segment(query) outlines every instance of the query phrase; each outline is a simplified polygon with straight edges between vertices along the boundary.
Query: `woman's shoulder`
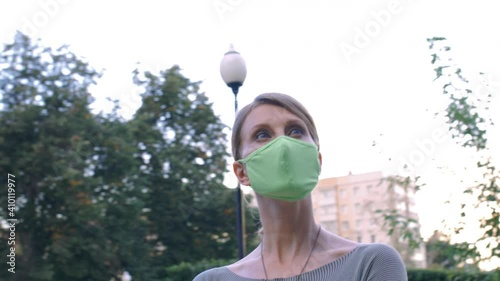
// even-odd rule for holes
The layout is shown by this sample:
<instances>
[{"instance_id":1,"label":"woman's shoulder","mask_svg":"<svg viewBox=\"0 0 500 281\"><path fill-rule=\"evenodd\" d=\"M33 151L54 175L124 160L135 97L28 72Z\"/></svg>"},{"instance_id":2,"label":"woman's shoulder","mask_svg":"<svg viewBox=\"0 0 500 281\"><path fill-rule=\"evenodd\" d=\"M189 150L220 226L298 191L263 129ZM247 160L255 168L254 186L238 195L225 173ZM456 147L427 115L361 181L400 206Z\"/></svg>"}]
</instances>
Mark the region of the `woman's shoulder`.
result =
<instances>
[{"instance_id":1,"label":"woman's shoulder","mask_svg":"<svg viewBox=\"0 0 500 281\"><path fill-rule=\"evenodd\" d=\"M323 260L323 264L333 263L338 265L341 264L350 264L354 262L356 264L369 263L380 260L392 260L398 262L401 260L399 253L390 245L382 243L359 243L340 237L333 237L335 238L330 240L329 248L320 256L319 260Z\"/></svg>"},{"instance_id":2,"label":"woman's shoulder","mask_svg":"<svg viewBox=\"0 0 500 281\"><path fill-rule=\"evenodd\" d=\"M360 244L358 247L356 252L358 261L357 263L357 267L373 278L369 280L407 280L406 268L400 254L391 245L380 243L372 243L368 244Z\"/></svg>"},{"instance_id":3,"label":"woman's shoulder","mask_svg":"<svg viewBox=\"0 0 500 281\"><path fill-rule=\"evenodd\" d=\"M206 270L202 272L195 277L193 281L213 281L220 280L222 281L227 280L231 280L229 272L226 267L216 267L218 268L214 268Z\"/></svg>"},{"instance_id":4,"label":"woman's shoulder","mask_svg":"<svg viewBox=\"0 0 500 281\"><path fill-rule=\"evenodd\" d=\"M367 243L365 244L359 244L357 248L357 252L361 255L372 258L385 258L401 260L401 257L400 255L395 248L388 244L380 243Z\"/></svg>"}]
</instances>

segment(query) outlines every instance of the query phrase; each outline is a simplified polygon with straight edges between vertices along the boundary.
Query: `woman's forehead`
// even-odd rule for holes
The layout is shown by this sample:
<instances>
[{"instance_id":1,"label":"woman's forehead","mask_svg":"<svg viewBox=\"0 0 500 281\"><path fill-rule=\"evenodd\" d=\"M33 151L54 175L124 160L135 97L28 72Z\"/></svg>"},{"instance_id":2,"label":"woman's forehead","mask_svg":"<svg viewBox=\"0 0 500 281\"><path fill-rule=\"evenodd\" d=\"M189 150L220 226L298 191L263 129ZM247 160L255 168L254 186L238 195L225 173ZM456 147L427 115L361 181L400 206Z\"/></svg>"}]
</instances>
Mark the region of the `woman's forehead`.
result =
<instances>
[{"instance_id":1,"label":"woman's forehead","mask_svg":"<svg viewBox=\"0 0 500 281\"><path fill-rule=\"evenodd\" d=\"M243 131L247 131L252 129L254 127L261 125L270 124L278 122L286 122L291 120L300 122L304 123L299 117L288 110L280 106L273 105L267 104L263 104L257 106L250 111L245 120L242 127Z\"/></svg>"}]
</instances>

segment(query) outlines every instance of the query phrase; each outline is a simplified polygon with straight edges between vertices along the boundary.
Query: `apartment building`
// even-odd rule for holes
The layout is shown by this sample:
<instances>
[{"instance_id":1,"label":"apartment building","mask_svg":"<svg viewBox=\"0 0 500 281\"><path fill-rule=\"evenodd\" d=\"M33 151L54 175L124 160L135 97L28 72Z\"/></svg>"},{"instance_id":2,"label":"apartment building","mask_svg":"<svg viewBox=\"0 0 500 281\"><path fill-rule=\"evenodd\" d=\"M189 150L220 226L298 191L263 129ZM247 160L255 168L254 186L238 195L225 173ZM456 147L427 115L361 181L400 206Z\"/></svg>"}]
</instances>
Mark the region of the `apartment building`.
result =
<instances>
[{"instance_id":1,"label":"apartment building","mask_svg":"<svg viewBox=\"0 0 500 281\"><path fill-rule=\"evenodd\" d=\"M323 227L332 232L348 239L362 243L386 243L397 249L408 267L426 267L424 245L420 249L411 250L406 240L402 239L398 229L390 236L384 222L384 217L376 210L395 210L395 215L411 218L418 222L418 215L415 208L415 193L413 188L386 180L381 171L369 173L330 178L320 180L312 195L313 206L315 218ZM419 233L419 224L410 224L407 228L413 228L415 232Z\"/></svg>"}]
</instances>

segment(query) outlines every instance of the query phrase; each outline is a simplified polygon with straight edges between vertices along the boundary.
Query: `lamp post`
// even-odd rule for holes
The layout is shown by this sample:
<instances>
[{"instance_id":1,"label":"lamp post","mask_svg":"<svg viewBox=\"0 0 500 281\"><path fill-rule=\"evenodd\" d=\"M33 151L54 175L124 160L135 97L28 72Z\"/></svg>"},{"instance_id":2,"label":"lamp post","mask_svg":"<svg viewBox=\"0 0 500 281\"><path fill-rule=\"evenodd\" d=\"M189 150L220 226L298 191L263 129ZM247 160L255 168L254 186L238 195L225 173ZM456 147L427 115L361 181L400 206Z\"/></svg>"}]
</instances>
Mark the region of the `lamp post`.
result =
<instances>
[{"instance_id":1,"label":"lamp post","mask_svg":"<svg viewBox=\"0 0 500 281\"><path fill-rule=\"evenodd\" d=\"M245 61L239 53L235 51L233 45L231 44L228 52L225 53L220 64L220 72L223 79L227 86L231 88L234 95L234 109L236 114L238 110L237 96L239 88L243 85L247 73ZM237 230L238 253L239 259L244 257L245 250L244 235L245 228L244 227L244 213L241 187L238 181L236 192Z\"/></svg>"},{"instance_id":2,"label":"lamp post","mask_svg":"<svg viewBox=\"0 0 500 281\"><path fill-rule=\"evenodd\" d=\"M122 274L121 281L130 281L132 280L132 276L126 271Z\"/></svg>"}]
</instances>

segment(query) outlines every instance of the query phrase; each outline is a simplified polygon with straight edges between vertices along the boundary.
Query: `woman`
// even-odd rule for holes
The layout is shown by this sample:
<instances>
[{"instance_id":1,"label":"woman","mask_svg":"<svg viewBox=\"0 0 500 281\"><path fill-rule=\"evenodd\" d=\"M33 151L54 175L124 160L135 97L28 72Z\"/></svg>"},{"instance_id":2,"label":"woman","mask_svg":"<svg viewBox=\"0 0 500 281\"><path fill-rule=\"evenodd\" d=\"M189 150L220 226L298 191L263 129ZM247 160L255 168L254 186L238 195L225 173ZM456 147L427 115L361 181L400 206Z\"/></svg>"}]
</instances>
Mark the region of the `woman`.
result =
<instances>
[{"instance_id":1,"label":"woman","mask_svg":"<svg viewBox=\"0 0 500 281\"><path fill-rule=\"evenodd\" d=\"M234 159L233 170L241 184L250 186L255 190L263 229L262 241L258 247L244 258L233 264L223 267L208 270L198 275L193 281L231 280L236 281L269 280L277 279L286 281L299 280L330 280L349 281L353 280L394 281L407 280L405 267L398 253L390 246L383 244L361 244L342 238L323 229L314 220L310 193L317 184L322 160L319 150L319 141L317 132L312 118L303 105L290 96L276 93L260 94L253 102L242 109L238 114L233 127L232 142L232 151Z\"/></svg>"}]
</instances>

